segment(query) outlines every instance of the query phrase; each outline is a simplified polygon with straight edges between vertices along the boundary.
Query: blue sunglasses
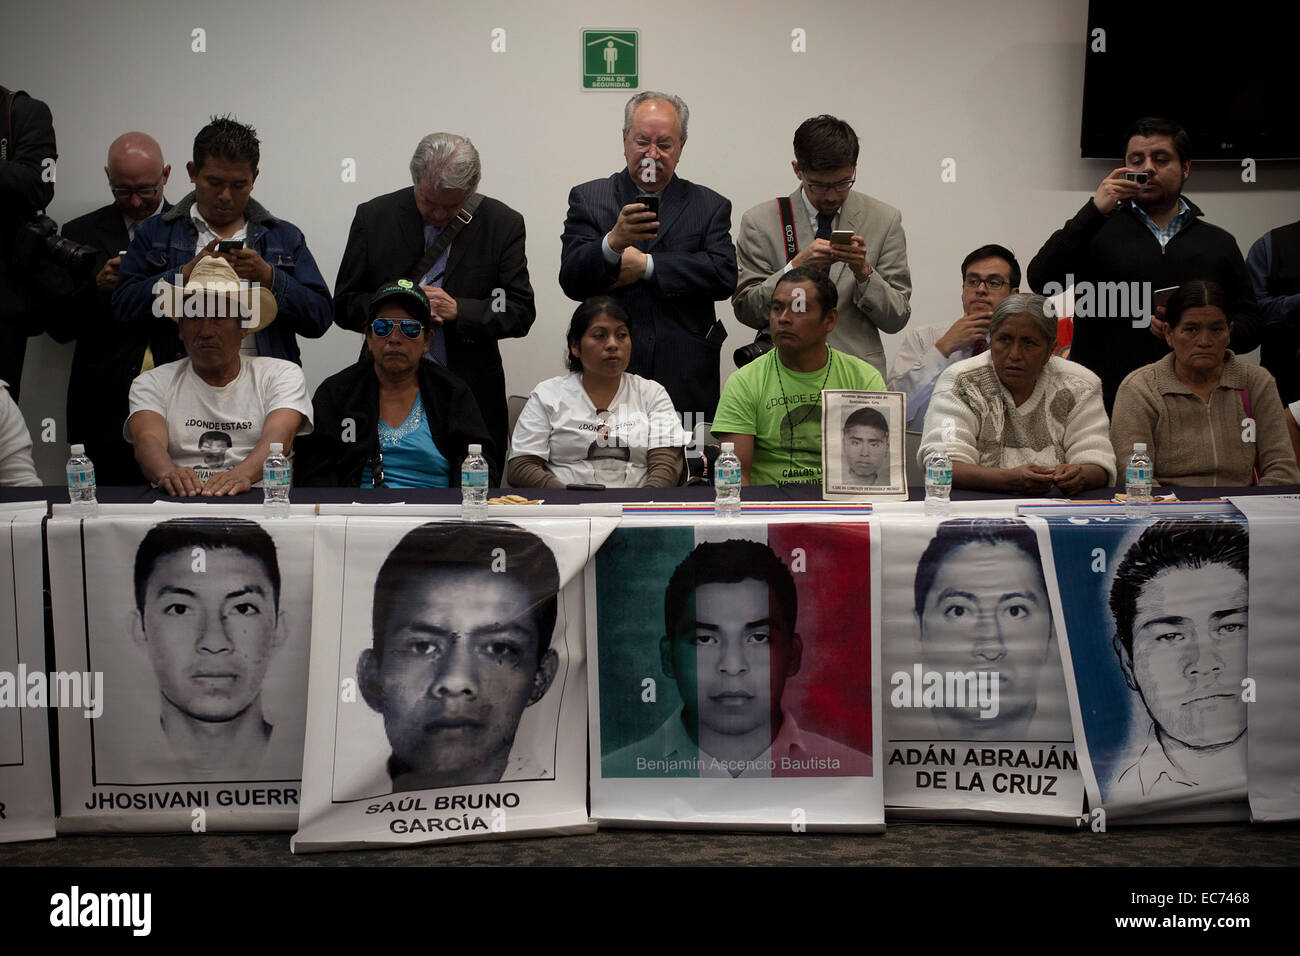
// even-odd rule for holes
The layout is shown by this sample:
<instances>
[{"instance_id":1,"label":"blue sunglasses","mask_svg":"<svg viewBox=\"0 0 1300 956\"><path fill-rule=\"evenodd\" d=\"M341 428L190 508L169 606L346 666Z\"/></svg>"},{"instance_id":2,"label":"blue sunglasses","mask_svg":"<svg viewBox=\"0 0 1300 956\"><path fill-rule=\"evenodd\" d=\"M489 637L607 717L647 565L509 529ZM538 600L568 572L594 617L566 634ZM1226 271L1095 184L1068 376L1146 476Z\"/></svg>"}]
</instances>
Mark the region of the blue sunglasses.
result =
<instances>
[{"instance_id":1,"label":"blue sunglasses","mask_svg":"<svg viewBox=\"0 0 1300 956\"><path fill-rule=\"evenodd\" d=\"M403 335L412 340L419 338L424 330L424 325L416 319L402 319L397 322L387 318L375 318L371 324L371 330L378 338L385 338L391 334L395 325L399 325Z\"/></svg>"}]
</instances>

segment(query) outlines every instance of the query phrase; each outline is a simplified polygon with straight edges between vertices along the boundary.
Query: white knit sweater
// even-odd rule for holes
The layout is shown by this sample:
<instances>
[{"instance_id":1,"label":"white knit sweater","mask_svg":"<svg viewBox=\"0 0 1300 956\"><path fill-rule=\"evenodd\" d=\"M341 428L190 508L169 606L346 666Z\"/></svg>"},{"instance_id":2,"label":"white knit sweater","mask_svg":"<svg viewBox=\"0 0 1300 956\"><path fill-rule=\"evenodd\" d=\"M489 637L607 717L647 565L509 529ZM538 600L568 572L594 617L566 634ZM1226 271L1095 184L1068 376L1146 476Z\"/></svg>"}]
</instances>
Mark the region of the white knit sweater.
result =
<instances>
[{"instance_id":1,"label":"white knit sweater","mask_svg":"<svg viewBox=\"0 0 1300 956\"><path fill-rule=\"evenodd\" d=\"M1112 485L1117 473L1098 376L1081 365L1052 355L1041 371L1031 395L1019 408L995 374L990 351L947 367L937 381L925 421L920 452L921 461L945 440L950 459L986 467L1010 468L1029 463L1050 467L1060 464L1096 464L1104 469Z\"/></svg>"}]
</instances>

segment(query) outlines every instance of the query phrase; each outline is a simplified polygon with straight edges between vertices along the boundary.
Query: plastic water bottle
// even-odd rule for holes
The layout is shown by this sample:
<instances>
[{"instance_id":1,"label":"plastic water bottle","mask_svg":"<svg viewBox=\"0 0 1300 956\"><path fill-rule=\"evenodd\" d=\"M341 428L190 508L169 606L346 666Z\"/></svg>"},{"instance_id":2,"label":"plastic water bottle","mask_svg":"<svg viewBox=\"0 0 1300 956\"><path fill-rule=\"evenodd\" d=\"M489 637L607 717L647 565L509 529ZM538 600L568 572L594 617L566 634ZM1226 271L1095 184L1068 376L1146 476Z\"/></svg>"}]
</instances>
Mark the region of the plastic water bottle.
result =
<instances>
[{"instance_id":1,"label":"plastic water bottle","mask_svg":"<svg viewBox=\"0 0 1300 956\"><path fill-rule=\"evenodd\" d=\"M489 480L489 469L480 444L470 444L468 448L468 454L461 467L462 519L468 521L486 520L488 512L487 496Z\"/></svg>"},{"instance_id":2,"label":"plastic water bottle","mask_svg":"<svg viewBox=\"0 0 1300 956\"><path fill-rule=\"evenodd\" d=\"M73 444L70 449L71 456L66 465L66 475L72 515L78 518L95 517L98 513L98 505L96 497L96 481L93 463L86 455L83 444Z\"/></svg>"},{"instance_id":3,"label":"plastic water bottle","mask_svg":"<svg viewBox=\"0 0 1300 956\"><path fill-rule=\"evenodd\" d=\"M925 514L942 516L951 514L952 463L947 454L946 444L941 443L934 452L926 457L924 472L925 491L924 510Z\"/></svg>"},{"instance_id":4,"label":"plastic water bottle","mask_svg":"<svg viewBox=\"0 0 1300 956\"><path fill-rule=\"evenodd\" d=\"M1137 517L1146 516L1149 512L1152 501L1153 465L1146 453L1146 443L1134 443L1133 453L1126 466L1126 494L1125 515Z\"/></svg>"},{"instance_id":5,"label":"plastic water bottle","mask_svg":"<svg viewBox=\"0 0 1300 956\"><path fill-rule=\"evenodd\" d=\"M264 516L273 518L288 517L290 509L291 465L284 453L282 443L275 442L270 445L270 451L263 463Z\"/></svg>"},{"instance_id":6,"label":"plastic water bottle","mask_svg":"<svg viewBox=\"0 0 1300 956\"><path fill-rule=\"evenodd\" d=\"M724 442L721 446L721 453L715 464L714 471L715 501L715 516L734 517L740 514L742 506L741 499L741 463L734 450L734 442Z\"/></svg>"}]
</instances>

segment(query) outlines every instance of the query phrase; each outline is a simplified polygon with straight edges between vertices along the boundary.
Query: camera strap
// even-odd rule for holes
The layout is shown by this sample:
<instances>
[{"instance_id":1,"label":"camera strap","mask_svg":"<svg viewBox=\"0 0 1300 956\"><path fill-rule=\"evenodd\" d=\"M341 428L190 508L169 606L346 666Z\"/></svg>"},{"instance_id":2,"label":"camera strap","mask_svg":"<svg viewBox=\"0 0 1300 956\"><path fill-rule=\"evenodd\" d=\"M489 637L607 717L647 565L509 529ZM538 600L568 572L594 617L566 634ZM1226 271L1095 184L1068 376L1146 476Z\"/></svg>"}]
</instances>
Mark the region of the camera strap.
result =
<instances>
[{"instance_id":1,"label":"camera strap","mask_svg":"<svg viewBox=\"0 0 1300 956\"><path fill-rule=\"evenodd\" d=\"M5 90L6 96L6 101L5 109L7 121L6 128L6 134L4 139L0 140L0 160L8 160L9 144L11 142L13 133L12 114L13 104L16 94Z\"/></svg>"},{"instance_id":2,"label":"camera strap","mask_svg":"<svg viewBox=\"0 0 1300 956\"><path fill-rule=\"evenodd\" d=\"M407 276L413 282L418 283L438 260L460 231L472 221L475 212L484 197L476 192L465 203L457 216L442 229L437 238Z\"/></svg>"},{"instance_id":3,"label":"camera strap","mask_svg":"<svg viewBox=\"0 0 1300 956\"><path fill-rule=\"evenodd\" d=\"M794 223L792 205L789 197L778 197L777 201L779 209L786 252L786 262L792 261L799 252L796 229Z\"/></svg>"}]
</instances>

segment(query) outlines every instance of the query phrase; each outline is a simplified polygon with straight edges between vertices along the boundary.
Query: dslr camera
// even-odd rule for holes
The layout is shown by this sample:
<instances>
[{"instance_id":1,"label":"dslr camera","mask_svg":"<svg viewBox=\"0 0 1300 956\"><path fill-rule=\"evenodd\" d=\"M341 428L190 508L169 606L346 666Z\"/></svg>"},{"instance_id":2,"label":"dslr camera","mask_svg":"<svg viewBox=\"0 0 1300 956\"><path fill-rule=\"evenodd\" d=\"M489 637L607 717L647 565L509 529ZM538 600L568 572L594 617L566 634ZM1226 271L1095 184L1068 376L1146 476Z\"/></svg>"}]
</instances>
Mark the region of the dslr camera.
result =
<instances>
[{"instance_id":1,"label":"dslr camera","mask_svg":"<svg viewBox=\"0 0 1300 956\"><path fill-rule=\"evenodd\" d=\"M49 262L59 266L78 277L89 277L94 271L95 261L99 251L95 247L73 241L59 235L57 225L48 215L40 214L20 226L15 244L16 260L30 268L41 262Z\"/></svg>"},{"instance_id":2,"label":"dslr camera","mask_svg":"<svg viewBox=\"0 0 1300 956\"><path fill-rule=\"evenodd\" d=\"M761 330L756 334L755 339L752 343L736 349L732 355L737 369L761 357L775 346L768 330Z\"/></svg>"}]
</instances>

